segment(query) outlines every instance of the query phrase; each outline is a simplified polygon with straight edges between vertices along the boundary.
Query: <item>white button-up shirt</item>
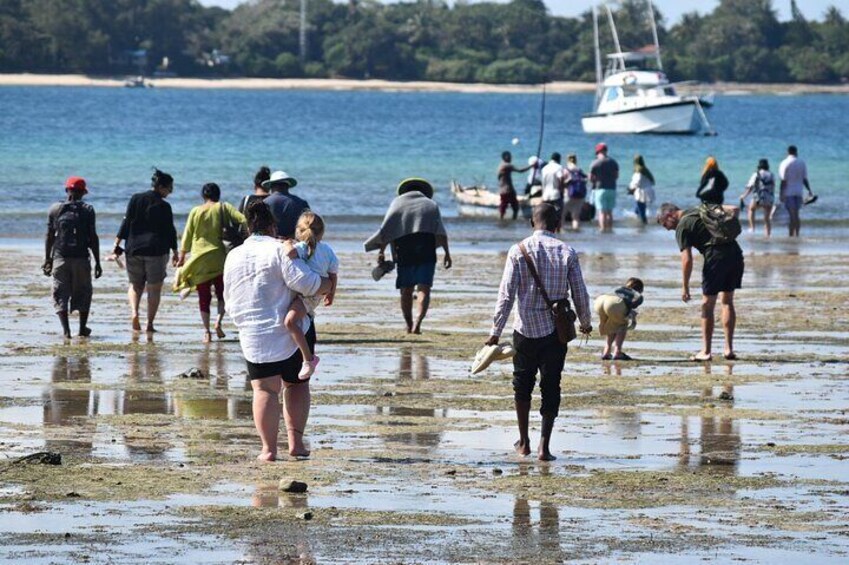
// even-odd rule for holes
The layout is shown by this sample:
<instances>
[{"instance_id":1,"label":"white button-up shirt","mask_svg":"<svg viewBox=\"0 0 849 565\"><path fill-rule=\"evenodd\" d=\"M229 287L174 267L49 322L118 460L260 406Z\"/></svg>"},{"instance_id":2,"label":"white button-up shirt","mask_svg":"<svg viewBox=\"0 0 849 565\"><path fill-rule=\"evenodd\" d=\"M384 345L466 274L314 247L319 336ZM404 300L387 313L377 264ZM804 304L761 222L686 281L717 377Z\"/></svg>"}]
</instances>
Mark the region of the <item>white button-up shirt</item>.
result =
<instances>
[{"instance_id":1,"label":"white button-up shirt","mask_svg":"<svg viewBox=\"0 0 849 565\"><path fill-rule=\"evenodd\" d=\"M254 235L228 254L224 269L224 295L227 312L239 331L243 355L250 363L267 363L285 360L295 354L297 346L284 325L284 320L292 302L298 295L311 296L317 293L321 284L321 277L309 269L303 260L289 258L280 242L271 237ZM311 321L305 316L300 327L304 332L308 331Z\"/></svg>"}]
</instances>

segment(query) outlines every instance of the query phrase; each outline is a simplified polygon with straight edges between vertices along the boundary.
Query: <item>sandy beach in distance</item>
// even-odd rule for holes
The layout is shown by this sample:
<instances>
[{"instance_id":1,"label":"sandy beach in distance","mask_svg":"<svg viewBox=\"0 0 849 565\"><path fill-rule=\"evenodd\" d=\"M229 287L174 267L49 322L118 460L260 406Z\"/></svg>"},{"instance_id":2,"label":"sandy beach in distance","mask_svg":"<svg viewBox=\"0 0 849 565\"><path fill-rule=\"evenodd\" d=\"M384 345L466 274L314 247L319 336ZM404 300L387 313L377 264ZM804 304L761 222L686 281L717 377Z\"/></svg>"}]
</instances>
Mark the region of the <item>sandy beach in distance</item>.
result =
<instances>
[{"instance_id":1,"label":"sandy beach in distance","mask_svg":"<svg viewBox=\"0 0 849 565\"><path fill-rule=\"evenodd\" d=\"M423 81L402 82L379 80L280 78L151 78L148 83L159 88L213 89L302 90L398 91L411 92L512 93L538 92L540 85L519 85L511 84L499 85L479 83L447 83ZM701 90L709 89L718 93L733 95L750 94L849 94L849 84L831 85L799 84L712 83L682 86L682 90L692 89ZM50 75L21 73L17 74L0 74L0 86L78 86L123 87L125 78L120 77L96 77L84 75ZM595 87L594 83L573 81L550 82L546 89L551 93L591 93Z\"/></svg>"}]
</instances>

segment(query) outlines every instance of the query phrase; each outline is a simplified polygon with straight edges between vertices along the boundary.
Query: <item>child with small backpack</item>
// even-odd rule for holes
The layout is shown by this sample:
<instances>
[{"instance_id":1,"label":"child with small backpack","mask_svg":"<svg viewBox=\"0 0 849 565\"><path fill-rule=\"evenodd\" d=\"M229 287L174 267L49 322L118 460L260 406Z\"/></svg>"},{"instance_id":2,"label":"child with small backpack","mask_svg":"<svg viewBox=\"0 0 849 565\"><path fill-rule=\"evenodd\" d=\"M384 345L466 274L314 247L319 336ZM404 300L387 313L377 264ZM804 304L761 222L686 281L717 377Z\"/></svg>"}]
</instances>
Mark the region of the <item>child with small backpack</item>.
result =
<instances>
[{"instance_id":1,"label":"child with small backpack","mask_svg":"<svg viewBox=\"0 0 849 565\"><path fill-rule=\"evenodd\" d=\"M618 288L611 293L603 294L597 297L594 303L594 309L600 320L599 333L607 338L602 355L602 360L632 360L632 358L621 350L628 330L636 328L636 308L642 304L643 300L642 294L644 287L643 282L637 278L629 278L623 287Z\"/></svg>"}]
</instances>

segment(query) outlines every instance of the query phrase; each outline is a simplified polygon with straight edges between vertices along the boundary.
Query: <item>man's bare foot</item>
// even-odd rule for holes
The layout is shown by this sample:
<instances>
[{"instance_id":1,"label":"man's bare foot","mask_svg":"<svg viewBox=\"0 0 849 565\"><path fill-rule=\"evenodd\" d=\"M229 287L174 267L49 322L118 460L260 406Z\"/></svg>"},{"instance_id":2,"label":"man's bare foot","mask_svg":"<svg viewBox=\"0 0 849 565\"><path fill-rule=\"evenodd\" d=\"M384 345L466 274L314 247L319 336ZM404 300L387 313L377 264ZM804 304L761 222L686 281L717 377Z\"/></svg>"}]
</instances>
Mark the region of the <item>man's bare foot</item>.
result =
<instances>
[{"instance_id":1,"label":"man's bare foot","mask_svg":"<svg viewBox=\"0 0 849 565\"><path fill-rule=\"evenodd\" d=\"M205 343L210 343L212 339L211 334L208 330L207 332L204 332L204 337L203 335L202 342Z\"/></svg>"},{"instance_id":2,"label":"man's bare foot","mask_svg":"<svg viewBox=\"0 0 849 565\"><path fill-rule=\"evenodd\" d=\"M157 333L157 331L154 327L152 323L149 322L146 328L146 332L149 333Z\"/></svg>"},{"instance_id":3,"label":"man's bare foot","mask_svg":"<svg viewBox=\"0 0 849 565\"><path fill-rule=\"evenodd\" d=\"M223 339L227 336L223 330L220 325L216 323L214 326L214 329L216 333L216 335L218 339Z\"/></svg>"},{"instance_id":4,"label":"man's bare foot","mask_svg":"<svg viewBox=\"0 0 849 565\"><path fill-rule=\"evenodd\" d=\"M141 331L141 324L140 326L139 318L136 316L131 318L131 323L133 331Z\"/></svg>"},{"instance_id":5,"label":"man's bare foot","mask_svg":"<svg viewBox=\"0 0 849 565\"><path fill-rule=\"evenodd\" d=\"M256 459L262 462L272 462L276 461L276 454L269 452L261 452Z\"/></svg>"},{"instance_id":6,"label":"man's bare foot","mask_svg":"<svg viewBox=\"0 0 849 565\"><path fill-rule=\"evenodd\" d=\"M92 333L91 329L87 327L82 327L84 328L80 328L79 335L81 337L89 337Z\"/></svg>"},{"instance_id":7,"label":"man's bare foot","mask_svg":"<svg viewBox=\"0 0 849 565\"><path fill-rule=\"evenodd\" d=\"M413 333L417 335L421 335L422 333L422 331L420 325L416 325L413 330Z\"/></svg>"},{"instance_id":8,"label":"man's bare foot","mask_svg":"<svg viewBox=\"0 0 849 565\"><path fill-rule=\"evenodd\" d=\"M522 440L518 440L518 441L514 443L514 448L517 453L521 456L528 456L531 452L529 442L523 442Z\"/></svg>"},{"instance_id":9,"label":"man's bare foot","mask_svg":"<svg viewBox=\"0 0 849 565\"><path fill-rule=\"evenodd\" d=\"M70 331L66 332L63 332L63 335L64 339L68 340L72 339L72 335Z\"/></svg>"},{"instance_id":10,"label":"man's bare foot","mask_svg":"<svg viewBox=\"0 0 849 565\"><path fill-rule=\"evenodd\" d=\"M540 450L538 454L538 460L541 461L552 461L556 460L556 457L551 454L550 451L546 451Z\"/></svg>"},{"instance_id":11,"label":"man's bare foot","mask_svg":"<svg viewBox=\"0 0 849 565\"><path fill-rule=\"evenodd\" d=\"M310 450L306 449L306 448L302 446L299 448L289 450L289 454L291 457L304 458L310 457Z\"/></svg>"}]
</instances>

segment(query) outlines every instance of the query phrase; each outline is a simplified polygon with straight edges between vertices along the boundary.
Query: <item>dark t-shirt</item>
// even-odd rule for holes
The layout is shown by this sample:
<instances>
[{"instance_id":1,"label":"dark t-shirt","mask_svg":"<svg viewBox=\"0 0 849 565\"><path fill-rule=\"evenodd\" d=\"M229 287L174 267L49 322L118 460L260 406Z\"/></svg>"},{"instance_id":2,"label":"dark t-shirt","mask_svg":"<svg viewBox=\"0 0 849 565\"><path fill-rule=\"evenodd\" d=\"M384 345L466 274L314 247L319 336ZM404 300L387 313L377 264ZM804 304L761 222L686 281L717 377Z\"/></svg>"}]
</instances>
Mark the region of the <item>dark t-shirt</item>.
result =
<instances>
[{"instance_id":1,"label":"dark t-shirt","mask_svg":"<svg viewBox=\"0 0 849 565\"><path fill-rule=\"evenodd\" d=\"M128 256L156 256L167 255L170 250L178 250L176 229L174 225L173 214L170 204L157 192L152 189L132 196L128 205L125 216L119 229L117 237L126 241L126 252Z\"/></svg>"},{"instance_id":2,"label":"dark t-shirt","mask_svg":"<svg viewBox=\"0 0 849 565\"><path fill-rule=\"evenodd\" d=\"M736 241L721 245L712 246L708 244L711 239L711 235L695 210L688 210L681 218L676 229L676 239L680 250L682 251L689 247L695 248L703 255L706 262L720 261L743 254Z\"/></svg>"},{"instance_id":3,"label":"dark t-shirt","mask_svg":"<svg viewBox=\"0 0 849 565\"><path fill-rule=\"evenodd\" d=\"M55 237L52 252L53 256L68 257L88 257L90 244L97 238L96 231L96 216L94 208L90 205L81 201L70 202L62 201L51 206L48 213L48 232L53 233ZM76 210L75 238L73 242L65 242L79 244L63 248L60 234L57 234L59 215L66 206L73 206ZM65 221L71 216L66 215Z\"/></svg>"},{"instance_id":4,"label":"dark t-shirt","mask_svg":"<svg viewBox=\"0 0 849 565\"><path fill-rule=\"evenodd\" d=\"M431 233L415 233L400 237L393 242L394 246L394 256L396 261L399 266L409 266L425 264L436 263L437 259L436 250L436 236Z\"/></svg>"},{"instance_id":5,"label":"dark t-shirt","mask_svg":"<svg viewBox=\"0 0 849 565\"><path fill-rule=\"evenodd\" d=\"M718 170L712 170L702 177L696 196L706 203L723 204L724 200L724 193L729 185L729 181L722 171Z\"/></svg>"},{"instance_id":6,"label":"dark t-shirt","mask_svg":"<svg viewBox=\"0 0 849 565\"><path fill-rule=\"evenodd\" d=\"M277 233L278 237L294 238L296 225L299 218L304 211L309 209L309 204L304 200L291 194L285 194L281 192L275 192L265 198L265 203L270 209L277 225Z\"/></svg>"},{"instance_id":7,"label":"dark t-shirt","mask_svg":"<svg viewBox=\"0 0 849 565\"><path fill-rule=\"evenodd\" d=\"M595 160L592 164L590 171L591 179L596 183L599 188L608 189L615 189L619 172L619 167L617 162L608 156L604 156Z\"/></svg>"}]
</instances>

